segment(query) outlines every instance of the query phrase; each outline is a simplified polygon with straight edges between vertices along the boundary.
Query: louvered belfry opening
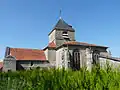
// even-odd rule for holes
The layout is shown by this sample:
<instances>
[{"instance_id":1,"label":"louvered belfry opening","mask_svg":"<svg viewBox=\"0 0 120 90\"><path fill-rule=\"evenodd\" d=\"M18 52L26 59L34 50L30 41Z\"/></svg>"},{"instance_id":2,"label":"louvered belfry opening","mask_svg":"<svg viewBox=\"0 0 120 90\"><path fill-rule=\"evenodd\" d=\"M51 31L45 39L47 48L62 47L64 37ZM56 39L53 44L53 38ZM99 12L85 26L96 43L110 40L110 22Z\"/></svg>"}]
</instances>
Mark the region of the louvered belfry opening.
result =
<instances>
[{"instance_id":1,"label":"louvered belfry opening","mask_svg":"<svg viewBox=\"0 0 120 90\"><path fill-rule=\"evenodd\" d=\"M63 31L62 36L64 39L69 39L68 32L67 31Z\"/></svg>"},{"instance_id":2,"label":"louvered belfry opening","mask_svg":"<svg viewBox=\"0 0 120 90\"><path fill-rule=\"evenodd\" d=\"M80 53L78 49L74 49L72 55L73 53L72 64L72 69L75 70L79 70L80 68Z\"/></svg>"}]
</instances>

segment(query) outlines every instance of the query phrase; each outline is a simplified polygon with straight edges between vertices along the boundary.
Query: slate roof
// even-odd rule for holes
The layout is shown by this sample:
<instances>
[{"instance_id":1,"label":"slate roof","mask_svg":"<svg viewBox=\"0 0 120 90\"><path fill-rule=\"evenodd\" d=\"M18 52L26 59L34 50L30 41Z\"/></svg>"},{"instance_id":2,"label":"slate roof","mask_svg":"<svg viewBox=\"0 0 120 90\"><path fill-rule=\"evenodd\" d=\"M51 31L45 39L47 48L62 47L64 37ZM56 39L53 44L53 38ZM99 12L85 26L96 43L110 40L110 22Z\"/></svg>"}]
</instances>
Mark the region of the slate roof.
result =
<instances>
[{"instance_id":1,"label":"slate roof","mask_svg":"<svg viewBox=\"0 0 120 90\"><path fill-rule=\"evenodd\" d=\"M48 35L54 30L56 29L60 30L64 30L75 31L72 27L72 26L68 24L61 18L60 18L57 23L54 27L53 29Z\"/></svg>"},{"instance_id":2,"label":"slate roof","mask_svg":"<svg viewBox=\"0 0 120 90\"><path fill-rule=\"evenodd\" d=\"M101 47L107 48L109 47L103 46L92 44L87 43L83 42L71 41L67 41L69 42L66 42L62 45L75 45L88 46Z\"/></svg>"},{"instance_id":3,"label":"slate roof","mask_svg":"<svg viewBox=\"0 0 120 90\"><path fill-rule=\"evenodd\" d=\"M73 26L68 25L61 17L55 26L54 29L59 29L70 30L74 31L75 30L71 27Z\"/></svg>"},{"instance_id":4,"label":"slate roof","mask_svg":"<svg viewBox=\"0 0 120 90\"><path fill-rule=\"evenodd\" d=\"M38 60L45 61L46 59L46 58L45 54L43 50L36 49L32 49L18 48L9 48L9 51L6 51L10 53L8 55L14 56L16 59L17 60Z\"/></svg>"}]
</instances>

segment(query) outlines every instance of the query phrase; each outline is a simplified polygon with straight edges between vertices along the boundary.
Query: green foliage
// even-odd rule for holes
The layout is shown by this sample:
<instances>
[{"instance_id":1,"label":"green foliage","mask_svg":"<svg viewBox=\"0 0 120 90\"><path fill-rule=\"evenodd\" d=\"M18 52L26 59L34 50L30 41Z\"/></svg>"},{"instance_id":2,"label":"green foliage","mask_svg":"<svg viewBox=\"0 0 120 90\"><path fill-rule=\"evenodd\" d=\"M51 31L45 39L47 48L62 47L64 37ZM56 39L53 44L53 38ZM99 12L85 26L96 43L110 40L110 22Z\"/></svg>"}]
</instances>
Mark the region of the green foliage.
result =
<instances>
[{"instance_id":1,"label":"green foliage","mask_svg":"<svg viewBox=\"0 0 120 90\"><path fill-rule=\"evenodd\" d=\"M108 64L107 67L104 69L102 69L98 66L100 65L97 65L93 67L91 71L86 70L86 68L83 68L78 71L73 71L69 69L68 70L62 69L57 69L43 70L37 69L24 71L8 72L7 73L3 72L0 73L0 90L114 90L120 90L120 71L116 70L118 69L112 69Z\"/></svg>"}]
</instances>

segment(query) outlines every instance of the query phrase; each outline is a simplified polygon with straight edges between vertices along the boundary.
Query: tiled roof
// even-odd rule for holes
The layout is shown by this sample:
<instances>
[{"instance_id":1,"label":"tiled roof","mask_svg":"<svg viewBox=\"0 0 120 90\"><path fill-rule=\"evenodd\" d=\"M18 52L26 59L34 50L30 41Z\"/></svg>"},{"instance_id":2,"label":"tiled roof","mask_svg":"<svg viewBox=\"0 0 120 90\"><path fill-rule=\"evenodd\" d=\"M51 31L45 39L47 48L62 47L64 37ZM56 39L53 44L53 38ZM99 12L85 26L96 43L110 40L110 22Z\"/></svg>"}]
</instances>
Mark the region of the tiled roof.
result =
<instances>
[{"instance_id":1,"label":"tiled roof","mask_svg":"<svg viewBox=\"0 0 120 90\"><path fill-rule=\"evenodd\" d=\"M108 48L105 46L101 46L93 44L85 43L86 42L81 42L71 41L67 41L69 42L65 42L64 45L75 45L88 46L92 46L101 47L105 47Z\"/></svg>"},{"instance_id":2,"label":"tiled roof","mask_svg":"<svg viewBox=\"0 0 120 90\"><path fill-rule=\"evenodd\" d=\"M0 62L0 69L3 68L3 62Z\"/></svg>"},{"instance_id":3,"label":"tiled roof","mask_svg":"<svg viewBox=\"0 0 120 90\"><path fill-rule=\"evenodd\" d=\"M39 60L43 61L47 59L46 58L43 50L34 49L30 49L18 48L10 48L10 54L9 52L10 55L15 57L17 61L18 60Z\"/></svg>"},{"instance_id":4,"label":"tiled roof","mask_svg":"<svg viewBox=\"0 0 120 90\"><path fill-rule=\"evenodd\" d=\"M55 45L54 41L51 42L47 45L49 46L47 46L42 50L45 50L47 48L56 48L56 43Z\"/></svg>"},{"instance_id":5,"label":"tiled roof","mask_svg":"<svg viewBox=\"0 0 120 90\"><path fill-rule=\"evenodd\" d=\"M53 40L50 44L49 42L48 48L49 47L55 48L56 46L56 45Z\"/></svg>"}]
</instances>

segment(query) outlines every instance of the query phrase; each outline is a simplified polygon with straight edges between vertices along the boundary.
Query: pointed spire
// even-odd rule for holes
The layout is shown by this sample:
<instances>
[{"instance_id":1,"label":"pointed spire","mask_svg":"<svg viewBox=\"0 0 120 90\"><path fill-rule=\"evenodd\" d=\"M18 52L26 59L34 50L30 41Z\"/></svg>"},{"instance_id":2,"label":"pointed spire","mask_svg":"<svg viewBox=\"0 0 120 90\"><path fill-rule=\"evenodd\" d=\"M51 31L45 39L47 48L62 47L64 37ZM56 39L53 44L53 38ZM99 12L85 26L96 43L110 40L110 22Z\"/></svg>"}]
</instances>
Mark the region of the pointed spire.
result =
<instances>
[{"instance_id":1,"label":"pointed spire","mask_svg":"<svg viewBox=\"0 0 120 90\"><path fill-rule=\"evenodd\" d=\"M54 28L54 29L58 29L69 30L74 31L74 30L71 25L68 25L60 16L60 18Z\"/></svg>"},{"instance_id":2,"label":"pointed spire","mask_svg":"<svg viewBox=\"0 0 120 90\"><path fill-rule=\"evenodd\" d=\"M61 10L60 8L59 19L58 21L52 30L48 35L50 35L51 34L53 30L60 30L69 31L67 30L72 31L74 32L75 31L72 27L72 26L66 23L61 17Z\"/></svg>"}]
</instances>

